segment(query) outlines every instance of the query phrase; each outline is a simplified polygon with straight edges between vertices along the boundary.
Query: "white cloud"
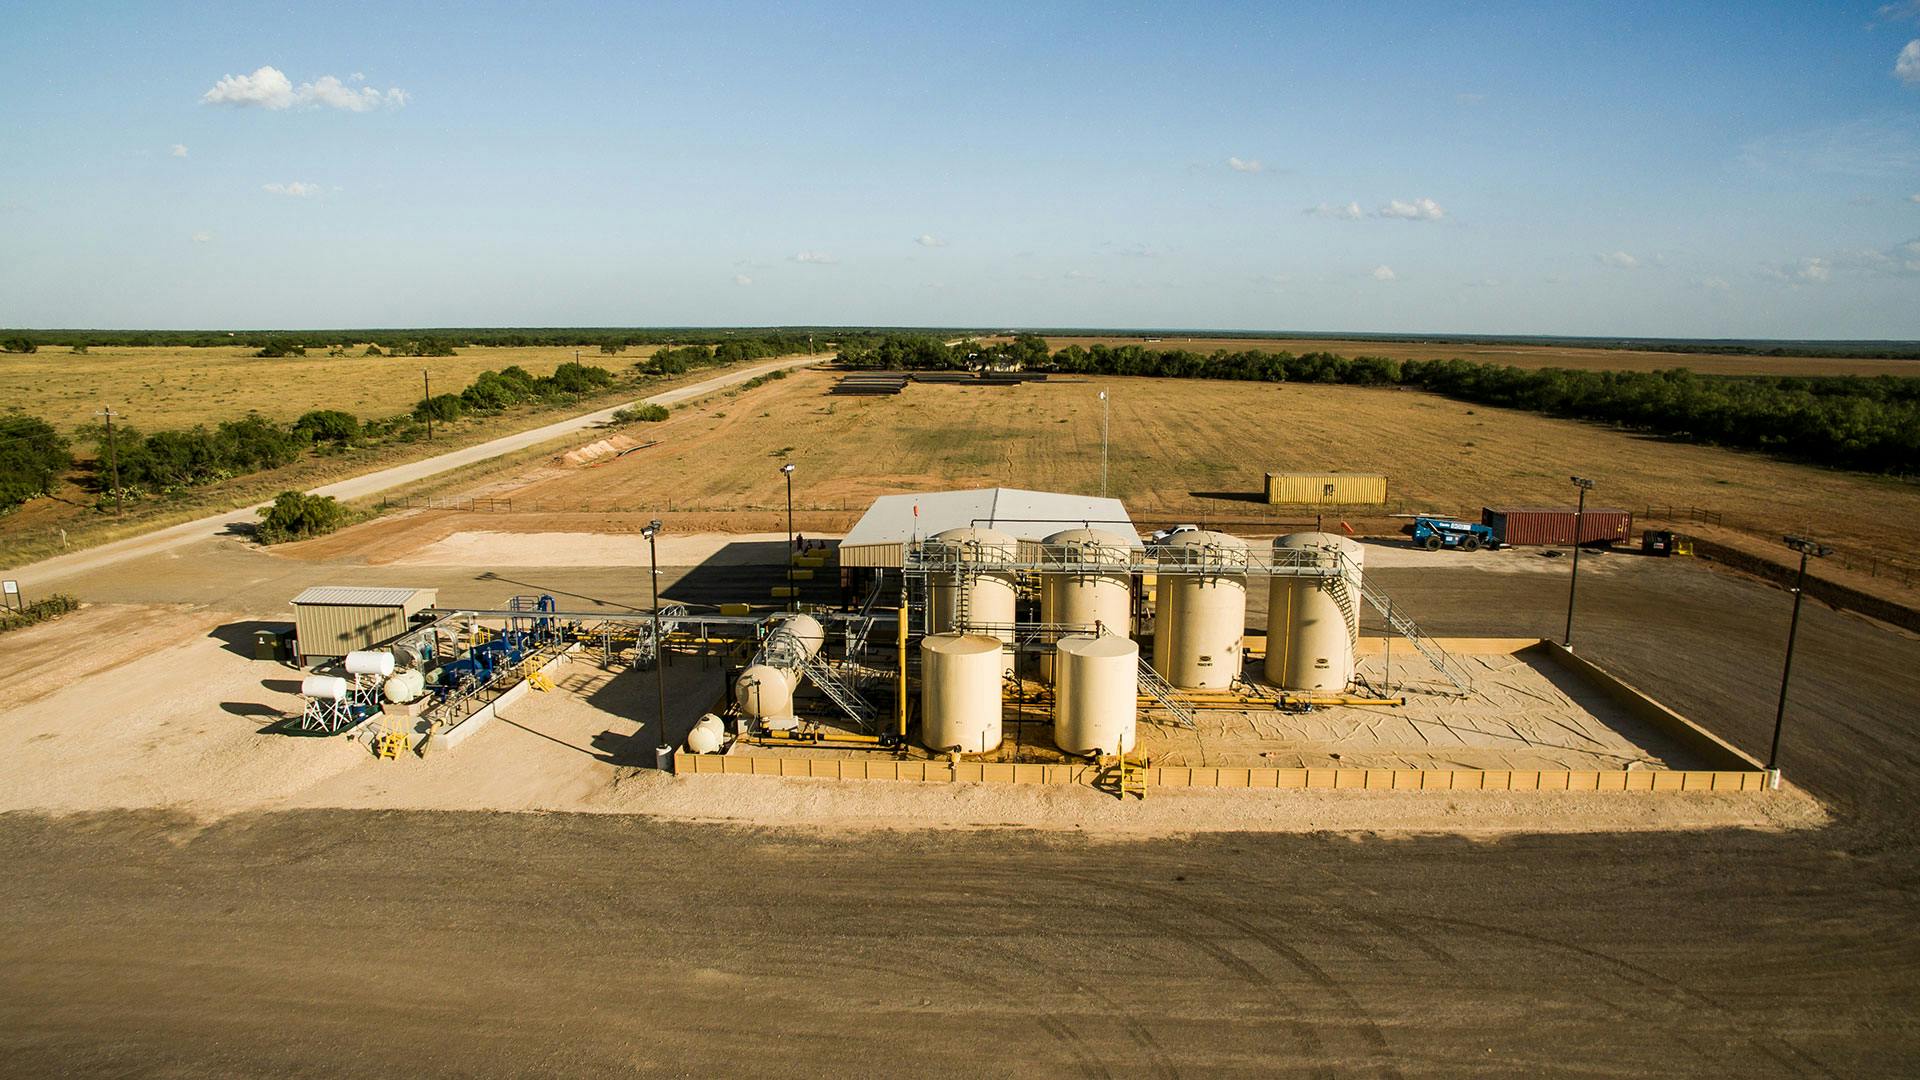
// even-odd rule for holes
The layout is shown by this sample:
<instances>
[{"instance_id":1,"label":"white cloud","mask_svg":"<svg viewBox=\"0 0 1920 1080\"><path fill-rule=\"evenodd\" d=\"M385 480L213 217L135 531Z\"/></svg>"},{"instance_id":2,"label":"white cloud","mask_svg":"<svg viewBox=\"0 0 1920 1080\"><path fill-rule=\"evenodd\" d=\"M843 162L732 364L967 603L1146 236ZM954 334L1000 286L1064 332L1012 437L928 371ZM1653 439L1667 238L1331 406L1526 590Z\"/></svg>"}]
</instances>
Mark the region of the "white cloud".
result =
<instances>
[{"instance_id":1,"label":"white cloud","mask_svg":"<svg viewBox=\"0 0 1920 1080\"><path fill-rule=\"evenodd\" d=\"M298 181L283 183L269 183L262 186L262 190L272 194L303 198L313 196L320 193L323 189L321 185Z\"/></svg>"},{"instance_id":2,"label":"white cloud","mask_svg":"<svg viewBox=\"0 0 1920 1080\"><path fill-rule=\"evenodd\" d=\"M183 144L172 144L169 151L170 156L177 158L187 158L189 155L188 148Z\"/></svg>"},{"instance_id":3,"label":"white cloud","mask_svg":"<svg viewBox=\"0 0 1920 1080\"><path fill-rule=\"evenodd\" d=\"M1406 220L1428 221L1439 220L1445 216L1445 211L1431 198L1418 198L1410 202L1394 199L1374 213L1376 217Z\"/></svg>"},{"instance_id":4,"label":"white cloud","mask_svg":"<svg viewBox=\"0 0 1920 1080\"><path fill-rule=\"evenodd\" d=\"M1916 204L1920 204L1920 193L1915 193L1909 196L1909 201L1910 201Z\"/></svg>"},{"instance_id":5,"label":"white cloud","mask_svg":"<svg viewBox=\"0 0 1920 1080\"><path fill-rule=\"evenodd\" d=\"M1243 159L1236 156L1230 156L1226 162L1229 168L1237 172L1248 173L1259 173L1263 171L1264 167L1263 163L1257 160Z\"/></svg>"},{"instance_id":6,"label":"white cloud","mask_svg":"<svg viewBox=\"0 0 1920 1080\"><path fill-rule=\"evenodd\" d=\"M1716 291L1725 291L1730 289L1730 283L1722 277L1708 277L1699 280L1698 284L1704 288Z\"/></svg>"},{"instance_id":7,"label":"white cloud","mask_svg":"<svg viewBox=\"0 0 1920 1080\"><path fill-rule=\"evenodd\" d=\"M1635 269L1641 265L1640 260L1621 249L1610 253L1596 254L1596 259L1602 263L1619 269Z\"/></svg>"},{"instance_id":8,"label":"white cloud","mask_svg":"<svg viewBox=\"0 0 1920 1080\"><path fill-rule=\"evenodd\" d=\"M1094 275L1088 272L1077 269L1073 269L1066 272L1064 277L1070 280L1094 280Z\"/></svg>"},{"instance_id":9,"label":"white cloud","mask_svg":"<svg viewBox=\"0 0 1920 1080\"><path fill-rule=\"evenodd\" d=\"M1350 202L1343 206L1339 206L1327 203L1322 203L1315 207L1309 208L1304 212L1311 216L1340 220L1359 220L1365 215L1357 202Z\"/></svg>"},{"instance_id":10,"label":"white cloud","mask_svg":"<svg viewBox=\"0 0 1920 1080\"><path fill-rule=\"evenodd\" d=\"M193 243L198 244L203 244L210 243L213 239L213 233L204 230L194 232L191 238Z\"/></svg>"},{"instance_id":11,"label":"white cloud","mask_svg":"<svg viewBox=\"0 0 1920 1080\"><path fill-rule=\"evenodd\" d=\"M1868 26L1899 21L1920 21L1920 0L1902 0L1902 2L1882 4L1877 10L1876 17Z\"/></svg>"},{"instance_id":12,"label":"white cloud","mask_svg":"<svg viewBox=\"0 0 1920 1080\"><path fill-rule=\"evenodd\" d=\"M1898 56L1893 73L1904 82L1910 85L1920 85L1920 38L1907 43Z\"/></svg>"},{"instance_id":13,"label":"white cloud","mask_svg":"<svg viewBox=\"0 0 1920 1080\"><path fill-rule=\"evenodd\" d=\"M1371 272L1371 276L1375 281L1388 282L1396 280L1397 276L1394 270L1389 266L1383 264L1374 268Z\"/></svg>"},{"instance_id":14,"label":"white cloud","mask_svg":"<svg viewBox=\"0 0 1920 1080\"><path fill-rule=\"evenodd\" d=\"M366 77L363 72L356 71L349 76L349 80L353 82L366 82Z\"/></svg>"},{"instance_id":15,"label":"white cloud","mask_svg":"<svg viewBox=\"0 0 1920 1080\"><path fill-rule=\"evenodd\" d=\"M735 274L733 279L736 286L751 286L753 283L753 278L744 274Z\"/></svg>"},{"instance_id":16,"label":"white cloud","mask_svg":"<svg viewBox=\"0 0 1920 1080\"><path fill-rule=\"evenodd\" d=\"M201 97L201 103L282 110L298 106L323 106L355 112L364 112L383 107L397 108L408 101L406 92L397 88L381 91L371 87L349 88L336 77L329 75L295 86L283 72L271 66L262 66L249 75L225 75Z\"/></svg>"},{"instance_id":17,"label":"white cloud","mask_svg":"<svg viewBox=\"0 0 1920 1080\"><path fill-rule=\"evenodd\" d=\"M828 265L834 264L837 260L829 254L822 252L809 251L803 250L792 256L792 261L805 264Z\"/></svg>"},{"instance_id":18,"label":"white cloud","mask_svg":"<svg viewBox=\"0 0 1920 1080\"><path fill-rule=\"evenodd\" d=\"M924 233L915 238L915 243L922 247L935 248L948 246L948 241L928 233Z\"/></svg>"},{"instance_id":19,"label":"white cloud","mask_svg":"<svg viewBox=\"0 0 1920 1080\"><path fill-rule=\"evenodd\" d=\"M1800 266L1792 275L1801 281L1813 283L1823 283L1829 281L1832 275L1832 264L1825 258L1812 257L1803 260Z\"/></svg>"}]
</instances>

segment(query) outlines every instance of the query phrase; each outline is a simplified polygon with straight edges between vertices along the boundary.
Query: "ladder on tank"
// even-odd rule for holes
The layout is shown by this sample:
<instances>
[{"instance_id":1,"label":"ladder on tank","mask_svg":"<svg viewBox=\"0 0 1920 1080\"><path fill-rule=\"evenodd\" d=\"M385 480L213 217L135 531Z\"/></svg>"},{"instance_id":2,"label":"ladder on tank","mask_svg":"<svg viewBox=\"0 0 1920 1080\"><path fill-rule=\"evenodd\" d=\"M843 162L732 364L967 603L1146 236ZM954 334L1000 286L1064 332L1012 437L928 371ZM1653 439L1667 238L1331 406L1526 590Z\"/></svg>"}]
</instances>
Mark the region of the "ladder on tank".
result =
<instances>
[{"instance_id":1,"label":"ladder on tank","mask_svg":"<svg viewBox=\"0 0 1920 1080\"><path fill-rule=\"evenodd\" d=\"M851 688L842 682L831 666L815 656L802 661L799 668L813 684L830 700L865 730L870 730L876 713L872 705Z\"/></svg>"},{"instance_id":2,"label":"ladder on tank","mask_svg":"<svg viewBox=\"0 0 1920 1080\"><path fill-rule=\"evenodd\" d=\"M1172 685L1167 682L1154 670L1146 657L1140 657L1137 664L1140 691L1165 711L1177 726L1191 730L1197 729L1197 715Z\"/></svg>"},{"instance_id":3,"label":"ladder on tank","mask_svg":"<svg viewBox=\"0 0 1920 1080\"><path fill-rule=\"evenodd\" d=\"M1397 610L1390 597L1361 578L1358 569L1342 554L1342 561L1348 581L1359 580L1361 593L1369 604L1381 615L1391 629L1409 641L1420 655L1453 686L1462 697L1475 693L1472 675L1441 646L1430 638L1411 620ZM1347 597L1342 610L1351 604L1351 598ZM1358 625L1356 619L1349 625Z\"/></svg>"}]
</instances>

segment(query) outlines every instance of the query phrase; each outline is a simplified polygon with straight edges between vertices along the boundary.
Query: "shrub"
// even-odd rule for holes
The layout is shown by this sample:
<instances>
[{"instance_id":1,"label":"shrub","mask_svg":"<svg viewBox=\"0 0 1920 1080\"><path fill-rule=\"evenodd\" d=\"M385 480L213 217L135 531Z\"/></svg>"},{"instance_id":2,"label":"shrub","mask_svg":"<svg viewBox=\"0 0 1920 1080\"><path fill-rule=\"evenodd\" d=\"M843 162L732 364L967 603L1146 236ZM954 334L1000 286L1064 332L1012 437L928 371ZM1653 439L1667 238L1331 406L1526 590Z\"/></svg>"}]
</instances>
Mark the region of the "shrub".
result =
<instances>
[{"instance_id":1,"label":"shrub","mask_svg":"<svg viewBox=\"0 0 1920 1080\"><path fill-rule=\"evenodd\" d=\"M293 431L296 436L315 443L327 442L344 445L350 442L360 434L360 421L352 414L336 410L314 410L304 414L293 424Z\"/></svg>"},{"instance_id":2,"label":"shrub","mask_svg":"<svg viewBox=\"0 0 1920 1080\"><path fill-rule=\"evenodd\" d=\"M80 605L78 599L66 594L54 594L26 605L18 611L0 611L0 631L14 630L49 620L78 609Z\"/></svg>"},{"instance_id":3,"label":"shrub","mask_svg":"<svg viewBox=\"0 0 1920 1080\"><path fill-rule=\"evenodd\" d=\"M552 392L568 394L582 394L611 386L614 380L611 371L570 361L559 365L551 377L543 382L543 388L550 388Z\"/></svg>"},{"instance_id":4,"label":"shrub","mask_svg":"<svg viewBox=\"0 0 1920 1080\"><path fill-rule=\"evenodd\" d=\"M385 355L377 344L369 344L363 352L363 356L370 357L380 357Z\"/></svg>"},{"instance_id":5,"label":"shrub","mask_svg":"<svg viewBox=\"0 0 1920 1080\"><path fill-rule=\"evenodd\" d=\"M659 422L669 418L670 414L669 409L657 404L644 404L639 406L617 410L610 419L616 424L623 424L635 422Z\"/></svg>"},{"instance_id":6,"label":"shrub","mask_svg":"<svg viewBox=\"0 0 1920 1080\"><path fill-rule=\"evenodd\" d=\"M84 344L76 344L71 347L70 352L75 355L86 355L89 351L88 346Z\"/></svg>"},{"instance_id":7,"label":"shrub","mask_svg":"<svg viewBox=\"0 0 1920 1080\"><path fill-rule=\"evenodd\" d=\"M306 350L305 346L287 339L271 339L256 352L255 357L276 358L292 356L306 356Z\"/></svg>"},{"instance_id":8,"label":"shrub","mask_svg":"<svg viewBox=\"0 0 1920 1080\"><path fill-rule=\"evenodd\" d=\"M17 337L0 341L0 350L9 353L33 353L37 351L37 345L29 339L22 337Z\"/></svg>"},{"instance_id":9,"label":"shrub","mask_svg":"<svg viewBox=\"0 0 1920 1080\"><path fill-rule=\"evenodd\" d=\"M413 414L414 418L423 421L431 420L443 423L449 423L459 418L463 408L460 396L452 394L441 394L425 400L414 407Z\"/></svg>"},{"instance_id":10,"label":"shrub","mask_svg":"<svg viewBox=\"0 0 1920 1080\"><path fill-rule=\"evenodd\" d=\"M73 465L69 443L43 420L17 413L0 416L0 511L8 510L32 498L51 493L56 480Z\"/></svg>"},{"instance_id":11,"label":"shrub","mask_svg":"<svg viewBox=\"0 0 1920 1080\"><path fill-rule=\"evenodd\" d=\"M262 543L272 544L322 535L337 529L351 520L351 512L331 496L311 495L294 491L280 493L272 504L259 512L263 520L255 534Z\"/></svg>"}]
</instances>

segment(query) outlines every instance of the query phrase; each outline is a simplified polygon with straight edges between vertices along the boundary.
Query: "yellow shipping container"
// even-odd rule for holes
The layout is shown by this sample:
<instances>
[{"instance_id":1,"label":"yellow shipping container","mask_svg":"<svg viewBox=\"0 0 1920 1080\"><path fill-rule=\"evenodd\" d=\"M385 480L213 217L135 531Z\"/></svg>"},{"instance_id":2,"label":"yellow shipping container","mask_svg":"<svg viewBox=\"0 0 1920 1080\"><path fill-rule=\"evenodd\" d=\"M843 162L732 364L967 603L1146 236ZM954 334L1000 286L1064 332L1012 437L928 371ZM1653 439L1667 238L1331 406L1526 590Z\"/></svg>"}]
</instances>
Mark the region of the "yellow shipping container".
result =
<instances>
[{"instance_id":1,"label":"yellow shipping container","mask_svg":"<svg viewBox=\"0 0 1920 1080\"><path fill-rule=\"evenodd\" d=\"M1380 474L1335 473L1284 473L1268 472L1266 476L1266 500L1269 505L1334 506L1385 505L1387 492L1387 476Z\"/></svg>"}]
</instances>

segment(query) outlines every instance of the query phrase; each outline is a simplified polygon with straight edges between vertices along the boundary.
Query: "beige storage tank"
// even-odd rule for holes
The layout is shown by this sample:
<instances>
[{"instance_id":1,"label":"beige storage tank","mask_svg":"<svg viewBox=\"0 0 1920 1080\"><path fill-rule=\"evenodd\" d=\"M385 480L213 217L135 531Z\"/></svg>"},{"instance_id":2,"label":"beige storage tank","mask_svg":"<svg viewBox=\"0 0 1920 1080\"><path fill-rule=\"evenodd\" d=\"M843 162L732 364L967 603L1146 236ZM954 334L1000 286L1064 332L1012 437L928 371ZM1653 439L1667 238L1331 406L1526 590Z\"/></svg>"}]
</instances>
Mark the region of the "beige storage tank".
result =
<instances>
[{"instance_id":1,"label":"beige storage tank","mask_svg":"<svg viewBox=\"0 0 1920 1080\"><path fill-rule=\"evenodd\" d=\"M1139 658L1138 644L1128 638L1106 635L1063 637L1057 642L1056 681L1053 715L1055 745L1068 754L1122 754L1134 748L1137 734Z\"/></svg>"},{"instance_id":2,"label":"beige storage tank","mask_svg":"<svg viewBox=\"0 0 1920 1080\"><path fill-rule=\"evenodd\" d=\"M1286 690L1340 692L1352 686L1362 598L1360 588L1364 551L1362 545L1338 534L1311 532L1285 535L1274 540L1275 566L1302 558L1314 565L1344 571L1337 577L1273 577L1270 584L1267 653L1263 668L1267 681Z\"/></svg>"},{"instance_id":3,"label":"beige storage tank","mask_svg":"<svg viewBox=\"0 0 1920 1080\"><path fill-rule=\"evenodd\" d=\"M991 634L1006 644L1012 644L1017 596L1015 578L1011 571L963 571L933 575L930 592L930 610L933 633L948 633L958 630L963 620L967 628L992 627L979 632ZM931 537L929 543L943 545L949 550L949 561L963 563L1013 562L1018 552L1018 541L1012 536L987 528L964 527L946 530Z\"/></svg>"},{"instance_id":4,"label":"beige storage tank","mask_svg":"<svg viewBox=\"0 0 1920 1080\"><path fill-rule=\"evenodd\" d=\"M1246 571L1249 550L1245 541L1227 534L1205 530L1177 534L1159 553L1153 667L1169 684L1182 689L1227 689L1239 674L1246 613Z\"/></svg>"},{"instance_id":5,"label":"beige storage tank","mask_svg":"<svg viewBox=\"0 0 1920 1080\"><path fill-rule=\"evenodd\" d=\"M818 653L825 643L825 630L818 620L806 614L792 614L783 617L769 633L760 650L761 662L748 667L735 680L734 697L743 715L773 729L796 727L794 696L801 680L800 667Z\"/></svg>"},{"instance_id":6,"label":"beige storage tank","mask_svg":"<svg viewBox=\"0 0 1920 1080\"><path fill-rule=\"evenodd\" d=\"M936 752L985 753L998 747L1002 740L1002 680L1006 667L1000 639L989 635L949 633L926 636L921 643L922 706L921 711L922 744Z\"/></svg>"},{"instance_id":7,"label":"beige storage tank","mask_svg":"<svg viewBox=\"0 0 1920 1080\"><path fill-rule=\"evenodd\" d=\"M1131 580L1129 568L1134 545L1120 534L1089 528L1076 528L1053 534L1042 540L1045 564L1054 568L1042 572L1040 586L1040 620L1047 625L1065 625L1093 633L1097 626L1109 634L1127 637L1131 631ZM1049 653L1041 658L1042 680L1054 679L1054 657Z\"/></svg>"}]
</instances>

